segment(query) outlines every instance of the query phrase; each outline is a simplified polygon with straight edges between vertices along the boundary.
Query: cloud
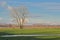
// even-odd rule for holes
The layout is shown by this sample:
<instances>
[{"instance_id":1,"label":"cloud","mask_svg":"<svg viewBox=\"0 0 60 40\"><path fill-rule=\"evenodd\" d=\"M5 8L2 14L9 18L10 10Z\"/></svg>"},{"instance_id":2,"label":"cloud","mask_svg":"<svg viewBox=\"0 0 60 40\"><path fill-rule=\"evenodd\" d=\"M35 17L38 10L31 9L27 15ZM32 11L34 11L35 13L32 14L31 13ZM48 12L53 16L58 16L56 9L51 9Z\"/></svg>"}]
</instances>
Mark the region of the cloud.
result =
<instances>
[{"instance_id":1,"label":"cloud","mask_svg":"<svg viewBox=\"0 0 60 40\"><path fill-rule=\"evenodd\" d=\"M15 2L17 1L11 2L12 1L8 2L11 3L16 4L20 6L20 5L24 5L34 7L38 7L38 8L42 7L43 9L50 10L60 10L60 3L52 2L37 2L39 3L35 2ZM7 4L5 3L7 2L2 2L3 5ZM15 7L15 6L14 5L14 7Z\"/></svg>"},{"instance_id":2,"label":"cloud","mask_svg":"<svg viewBox=\"0 0 60 40\"><path fill-rule=\"evenodd\" d=\"M23 4L27 4L29 6L35 7L39 7L40 8L41 7L45 9L52 10L60 10L60 3L50 2L49 3L47 2L35 3L30 2L27 2Z\"/></svg>"},{"instance_id":3,"label":"cloud","mask_svg":"<svg viewBox=\"0 0 60 40\"><path fill-rule=\"evenodd\" d=\"M3 1L2 6L6 6L6 4L8 3L4 2Z\"/></svg>"},{"instance_id":4,"label":"cloud","mask_svg":"<svg viewBox=\"0 0 60 40\"><path fill-rule=\"evenodd\" d=\"M30 2L15 2L15 3L23 4L28 6L40 8L41 7L44 9L48 11L49 9L50 12L53 11L55 12L60 11L60 3L51 2L47 3L49 2L45 2L41 3L43 2L39 3L36 3L32 2L34 3ZM36 23L34 22L39 23L43 23L52 24L50 25L55 24L60 24L59 22L48 21L43 19L36 19L32 18L31 20L30 18L30 22ZM37 14L33 14L30 16L34 16L32 15L37 16L41 16L39 14L35 15ZM10 6L8 6L8 9L11 10L13 8ZM2 4L3 6L7 4L5 3L4 1ZM10 23L13 23L11 21L13 20L11 19ZM46 15L44 14L45 15L41 14L46 17ZM20 6L20 5L19 4L19 6ZM14 7L15 7L15 6L14 5ZM48 16L47 15L47 17L48 17ZM14 2L13 2L13 3L14 3Z\"/></svg>"},{"instance_id":5,"label":"cloud","mask_svg":"<svg viewBox=\"0 0 60 40\"><path fill-rule=\"evenodd\" d=\"M29 5L35 7L39 7L40 8L41 7L45 9L52 10L60 10L60 3L56 3L52 2L54 3L50 2L51 3L45 2L46 3L42 2L44 3L29 3Z\"/></svg>"},{"instance_id":6,"label":"cloud","mask_svg":"<svg viewBox=\"0 0 60 40\"><path fill-rule=\"evenodd\" d=\"M52 2L39 2L41 3L37 2L39 3L35 2L14 2L14 3L27 5L27 6L36 7L40 8L41 6L43 9L52 10L60 10L60 3Z\"/></svg>"},{"instance_id":7,"label":"cloud","mask_svg":"<svg viewBox=\"0 0 60 40\"><path fill-rule=\"evenodd\" d=\"M7 9L12 10L12 7L10 6L7 7L9 8Z\"/></svg>"},{"instance_id":8,"label":"cloud","mask_svg":"<svg viewBox=\"0 0 60 40\"><path fill-rule=\"evenodd\" d=\"M1 18L0 16L0 21L3 20L2 16Z\"/></svg>"},{"instance_id":9,"label":"cloud","mask_svg":"<svg viewBox=\"0 0 60 40\"><path fill-rule=\"evenodd\" d=\"M29 21L30 24L41 23L39 24L51 25L60 25L60 21L59 20L49 19L37 18L30 18Z\"/></svg>"},{"instance_id":10,"label":"cloud","mask_svg":"<svg viewBox=\"0 0 60 40\"><path fill-rule=\"evenodd\" d=\"M5 7L7 3L4 1L2 2L0 2L0 6L4 7L4 5Z\"/></svg>"}]
</instances>

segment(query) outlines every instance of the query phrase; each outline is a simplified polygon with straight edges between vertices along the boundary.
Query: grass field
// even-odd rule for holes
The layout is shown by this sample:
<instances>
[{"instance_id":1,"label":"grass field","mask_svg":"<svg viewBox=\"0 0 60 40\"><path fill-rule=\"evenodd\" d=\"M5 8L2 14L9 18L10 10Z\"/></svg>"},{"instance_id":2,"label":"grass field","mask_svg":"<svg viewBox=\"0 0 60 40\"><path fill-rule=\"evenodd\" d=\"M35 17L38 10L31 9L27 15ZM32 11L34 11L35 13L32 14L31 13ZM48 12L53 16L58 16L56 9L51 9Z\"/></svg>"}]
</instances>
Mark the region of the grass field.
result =
<instances>
[{"instance_id":1,"label":"grass field","mask_svg":"<svg viewBox=\"0 0 60 40\"><path fill-rule=\"evenodd\" d=\"M60 28L44 28L32 29L25 29L13 28L0 28L0 36L2 35L5 35L10 34L8 35L12 34L16 34L18 35L21 34L60 34ZM32 37L25 37L21 36L23 37L0 37L0 38L0 40L60 40L60 36L44 36Z\"/></svg>"},{"instance_id":2,"label":"grass field","mask_svg":"<svg viewBox=\"0 0 60 40\"><path fill-rule=\"evenodd\" d=\"M32 29L25 29L13 28L0 28L0 35L5 34L60 34L60 28L44 28Z\"/></svg>"}]
</instances>

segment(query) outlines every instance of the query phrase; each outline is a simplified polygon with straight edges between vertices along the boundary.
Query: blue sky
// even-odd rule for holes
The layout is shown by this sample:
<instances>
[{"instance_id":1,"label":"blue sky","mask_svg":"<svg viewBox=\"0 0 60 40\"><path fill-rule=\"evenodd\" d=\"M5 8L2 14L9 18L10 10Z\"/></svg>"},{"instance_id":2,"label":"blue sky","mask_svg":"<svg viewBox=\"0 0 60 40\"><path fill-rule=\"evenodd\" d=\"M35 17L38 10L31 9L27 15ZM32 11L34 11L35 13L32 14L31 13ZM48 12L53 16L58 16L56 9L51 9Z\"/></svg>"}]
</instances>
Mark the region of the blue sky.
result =
<instances>
[{"instance_id":1,"label":"blue sky","mask_svg":"<svg viewBox=\"0 0 60 40\"><path fill-rule=\"evenodd\" d=\"M27 7L29 12L29 16L33 16L28 18L29 22L27 23L37 23L48 24L52 24L50 25L55 24L59 24L60 26L60 0L0 0L0 23L10 23L11 21L10 13L12 12L7 8L10 7L18 7L22 5L22 4L26 6Z\"/></svg>"}]
</instances>

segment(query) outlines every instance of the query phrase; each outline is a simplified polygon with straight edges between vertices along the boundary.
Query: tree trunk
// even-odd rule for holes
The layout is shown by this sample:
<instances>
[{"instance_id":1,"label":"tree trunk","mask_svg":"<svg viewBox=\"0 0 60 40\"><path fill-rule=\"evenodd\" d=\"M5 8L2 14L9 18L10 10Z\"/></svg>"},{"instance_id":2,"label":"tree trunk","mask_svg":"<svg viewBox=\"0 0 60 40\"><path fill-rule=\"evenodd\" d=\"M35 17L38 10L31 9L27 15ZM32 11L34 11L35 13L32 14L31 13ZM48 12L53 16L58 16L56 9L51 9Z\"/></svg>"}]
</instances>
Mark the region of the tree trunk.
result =
<instances>
[{"instance_id":1,"label":"tree trunk","mask_svg":"<svg viewBox=\"0 0 60 40\"><path fill-rule=\"evenodd\" d=\"M20 25L20 29L23 29L23 25Z\"/></svg>"}]
</instances>

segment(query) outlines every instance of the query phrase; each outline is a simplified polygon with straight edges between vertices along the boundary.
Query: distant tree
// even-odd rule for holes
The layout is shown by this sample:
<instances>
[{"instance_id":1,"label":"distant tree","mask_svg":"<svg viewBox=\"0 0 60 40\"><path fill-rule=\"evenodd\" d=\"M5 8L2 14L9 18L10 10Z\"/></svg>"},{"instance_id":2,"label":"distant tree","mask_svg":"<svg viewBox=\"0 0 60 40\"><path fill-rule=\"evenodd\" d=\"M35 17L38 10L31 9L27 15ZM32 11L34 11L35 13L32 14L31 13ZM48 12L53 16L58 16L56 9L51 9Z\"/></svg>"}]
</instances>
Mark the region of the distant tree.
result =
<instances>
[{"instance_id":1,"label":"distant tree","mask_svg":"<svg viewBox=\"0 0 60 40\"><path fill-rule=\"evenodd\" d=\"M27 18L28 11L26 7L25 6L21 6L16 8L11 7L7 7L11 10L12 14L11 12L12 17L16 20L13 21L16 21L17 25L21 28L19 29L23 29L23 26L25 22L26 16Z\"/></svg>"}]
</instances>

